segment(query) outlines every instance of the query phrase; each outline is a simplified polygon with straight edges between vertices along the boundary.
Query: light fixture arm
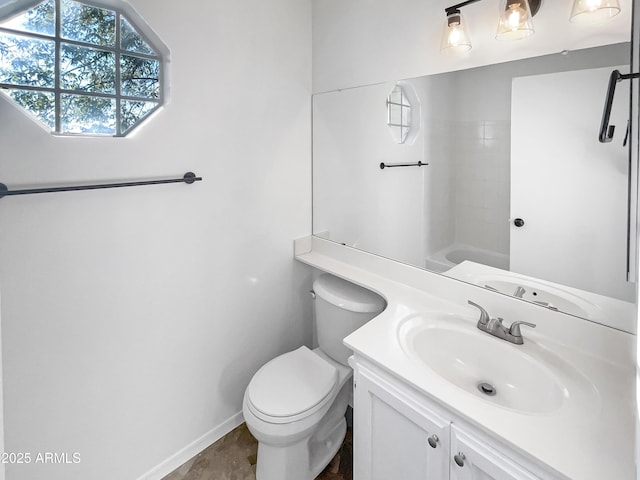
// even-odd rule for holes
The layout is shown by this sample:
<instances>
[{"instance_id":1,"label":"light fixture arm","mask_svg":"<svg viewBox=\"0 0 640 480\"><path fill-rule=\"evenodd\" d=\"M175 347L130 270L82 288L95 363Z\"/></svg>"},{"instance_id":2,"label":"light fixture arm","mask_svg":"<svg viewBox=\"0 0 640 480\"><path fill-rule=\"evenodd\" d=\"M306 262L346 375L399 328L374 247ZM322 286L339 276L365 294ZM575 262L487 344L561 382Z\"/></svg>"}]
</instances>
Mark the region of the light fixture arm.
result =
<instances>
[{"instance_id":1,"label":"light fixture arm","mask_svg":"<svg viewBox=\"0 0 640 480\"><path fill-rule=\"evenodd\" d=\"M459 13L460 8L480 1L482 0L468 0L444 9L445 13L449 15L453 13ZM541 6L542 0L529 0L529 3L532 16L535 16Z\"/></svg>"},{"instance_id":2,"label":"light fixture arm","mask_svg":"<svg viewBox=\"0 0 640 480\"><path fill-rule=\"evenodd\" d=\"M445 14L449 15L453 13L459 13L460 8L461 8L470 4L476 3L482 0L468 0L452 6L445 9Z\"/></svg>"}]
</instances>

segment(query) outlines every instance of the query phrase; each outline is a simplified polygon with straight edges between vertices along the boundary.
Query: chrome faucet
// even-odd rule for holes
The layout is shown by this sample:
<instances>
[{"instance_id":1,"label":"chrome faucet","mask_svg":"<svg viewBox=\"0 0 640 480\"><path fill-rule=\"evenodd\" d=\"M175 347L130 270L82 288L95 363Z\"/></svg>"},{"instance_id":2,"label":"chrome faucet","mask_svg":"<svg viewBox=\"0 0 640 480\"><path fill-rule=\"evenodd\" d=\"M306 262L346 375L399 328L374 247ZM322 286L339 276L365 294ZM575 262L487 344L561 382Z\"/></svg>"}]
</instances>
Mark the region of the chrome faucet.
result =
<instances>
[{"instance_id":1,"label":"chrome faucet","mask_svg":"<svg viewBox=\"0 0 640 480\"><path fill-rule=\"evenodd\" d=\"M526 291L523 287L519 286L518 286L513 294L514 297L522 299Z\"/></svg>"},{"instance_id":2,"label":"chrome faucet","mask_svg":"<svg viewBox=\"0 0 640 480\"><path fill-rule=\"evenodd\" d=\"M521 333L520 326L525 325L535 329L536 325L528 322L520 321L513 322L508 329L503 324L503 318L491 318L487 311L481 306L469 300L468 303L480 310L480 317L477 323L477 328L485 332L514 344L519 345L523 345L523 337Z\"/></svg>"}]
</instances>

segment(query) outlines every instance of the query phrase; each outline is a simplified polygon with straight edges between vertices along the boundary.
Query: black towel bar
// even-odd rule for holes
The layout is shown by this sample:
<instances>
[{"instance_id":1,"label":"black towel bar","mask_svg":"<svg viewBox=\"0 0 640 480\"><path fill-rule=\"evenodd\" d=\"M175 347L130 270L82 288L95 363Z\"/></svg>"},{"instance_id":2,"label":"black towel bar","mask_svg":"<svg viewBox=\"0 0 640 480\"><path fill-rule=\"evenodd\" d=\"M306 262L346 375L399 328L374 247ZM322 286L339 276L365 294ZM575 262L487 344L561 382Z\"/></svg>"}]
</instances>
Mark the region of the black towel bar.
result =
<instances>
[{"instance_id":1,"label":"black towel bar","mask_svg":"<svg viewBox=\"0 0 640 480\"><path fill-rule=\"evenodd\" d=\"M414 163L404 163L390 164L386 164L383 162L379 164L380 169L390 168L401 167L411 167L415 166L419 167L423 166L427 166L430 164L419 161L420 162Z\"/></svg>"},{"instance_id":2,"label":"black towel bar","mask_svg":"<svg viewBox=\"0 0 640 480\"><path fill-rule=\"evenodd\" d=\"M0 198L7 196L46 193L86 190L105 189L112 188L138 186L163 184L174 183L182 183L191 184L197 181L201 181L203 177L198 177L192 172L186 172L182 178L167 179L161 180L152 180L116 183L105 184L87 185L57 187L11 190L9 190L5 184L0 183Z\"/></svg>"}]
</instances>

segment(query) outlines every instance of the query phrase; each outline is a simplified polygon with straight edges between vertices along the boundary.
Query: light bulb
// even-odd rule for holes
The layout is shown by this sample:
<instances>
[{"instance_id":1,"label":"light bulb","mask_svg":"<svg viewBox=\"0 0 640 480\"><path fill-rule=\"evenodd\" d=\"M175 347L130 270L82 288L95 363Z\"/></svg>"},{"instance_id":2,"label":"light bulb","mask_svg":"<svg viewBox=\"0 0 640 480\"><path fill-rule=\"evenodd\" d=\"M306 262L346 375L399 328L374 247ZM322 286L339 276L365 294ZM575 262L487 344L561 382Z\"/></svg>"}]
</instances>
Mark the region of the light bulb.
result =
<instances>
[{"instance_id":1,"label":"light bulb","mask_svg":"<svg viewBox=\"0 0 640 480\"><path fill-rule=\"evenodd\" d=\"M451 46L458 46L463 38L464 37L464 33L462 32L458 26L452 28L449 34L448 40L448 44Z\"/></svg>"},{"instance_id":2,"label":"light bulb","mask_svg":"<svg viewBox=\"0 0 640 480\"><path fill-rule=\"evenodd\" d=\"M596 10L602 6L602 1L600 0L585 0L585 7L591 12L592 12Z\"/></svg>"},{"instance_id":3,"label":"light bulb","mask_svg":"<svg viewBox=\"0 0 640 480\"><path fill-rule=\"evenodd\" d=\"M533 25L531 11L527 0L507 0L502 3L501 15L499 21L496 39L501 40L507 39L512 40L525 38L535 33Z\"/></svg>"},{"instance_id":4,"label":"light bulb","mask_svg":"<svg viewBox=\"0 0 640 480\"><path fill-rule=\"evenodd\" d=\"M522 8L520 8L518 4L514 4L509 6L509 10L507 14L507 25L513 30L518 28L522 22L522 20L526 13Z\"/></svg>"},{"instance_id":5,"label":"light bulb","mask_svg":"<svg viewBox=\"0 0 640 480\"><path fill-rule=\"evenodd\" d=\"M455 10L448 13L443 33L441 45L441 51L444 53L453 53L453 54L466 52L470 50L472 46L461 14L459 10Z\"/></svg>"}]
</instances>

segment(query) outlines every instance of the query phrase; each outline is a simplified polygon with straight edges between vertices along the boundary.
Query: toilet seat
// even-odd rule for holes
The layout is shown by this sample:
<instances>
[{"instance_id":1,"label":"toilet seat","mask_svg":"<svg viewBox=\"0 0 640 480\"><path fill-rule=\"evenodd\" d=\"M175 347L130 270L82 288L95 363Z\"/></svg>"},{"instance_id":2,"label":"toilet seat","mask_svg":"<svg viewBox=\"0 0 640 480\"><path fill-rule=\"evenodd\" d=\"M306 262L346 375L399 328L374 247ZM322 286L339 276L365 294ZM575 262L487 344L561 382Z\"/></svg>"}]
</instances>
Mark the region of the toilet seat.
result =
<instances>
[{"instance_id":1,"label":"toilet seat","mask_svg":"<svg viewBox=\"0 0 640 480\"><path fill-rule=\"evenodd\" d=\"M254 415L264 421L271 423L290 423L307 417L318 411L332 399L338 383L338 370L326 360L304 346L293 351L283 354L264 365L253 377L247 389L247 405Z\"/></svg>"}]
</instances>

